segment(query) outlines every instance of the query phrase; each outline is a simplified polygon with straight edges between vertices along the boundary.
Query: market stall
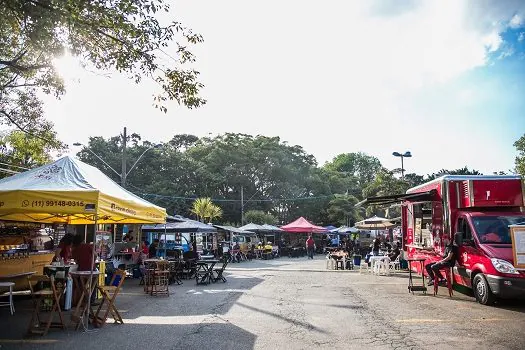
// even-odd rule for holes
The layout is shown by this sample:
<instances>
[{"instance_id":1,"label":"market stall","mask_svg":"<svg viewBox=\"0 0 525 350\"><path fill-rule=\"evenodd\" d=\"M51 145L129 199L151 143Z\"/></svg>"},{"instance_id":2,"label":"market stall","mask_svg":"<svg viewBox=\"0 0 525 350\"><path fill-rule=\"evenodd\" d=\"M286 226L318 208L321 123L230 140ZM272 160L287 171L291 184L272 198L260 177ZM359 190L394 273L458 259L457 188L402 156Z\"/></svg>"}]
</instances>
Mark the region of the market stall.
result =
<instances>
[{"instance_id":1,"label":"market stall","mask_svg":"<svg viewBox=\"0 0 525 350\"><path fill-rule=\"evenodd\" d=\"M309 234L321 234L329 231L323 227L318 226L311 223L303 217L299 217L299 218L292 222L288 224L281 227L282 231L289 233L288 238L289 245L291 250L298 249L304 249L306 239ZM322 244L320 245L321 237L319 236L314 238L316 241L316 246L321 248Z\"/></svg>"},{"instance_id":2,"label":"market stall","mask_svg":"<svg viewBox=\"0 0 525 350\"><path fill-rule=\"evenodd\" d=\"M0 180L0 220L8 222L30 222L42 224L64 224L71 225L98 224L120 224L165 223L166 210L146 201L121 187L96 168L71 157L66 156L52 163ZM49 250L26 247L15 254L3 254L0 263L0 278L14 280L25 279L25 274L33 272L42 275L44 266L51 262L53 253ZM11 259L15 259L17 269L9 268ZM15 234L10 239L16 239Z\"/></svg>"}]
</instances>

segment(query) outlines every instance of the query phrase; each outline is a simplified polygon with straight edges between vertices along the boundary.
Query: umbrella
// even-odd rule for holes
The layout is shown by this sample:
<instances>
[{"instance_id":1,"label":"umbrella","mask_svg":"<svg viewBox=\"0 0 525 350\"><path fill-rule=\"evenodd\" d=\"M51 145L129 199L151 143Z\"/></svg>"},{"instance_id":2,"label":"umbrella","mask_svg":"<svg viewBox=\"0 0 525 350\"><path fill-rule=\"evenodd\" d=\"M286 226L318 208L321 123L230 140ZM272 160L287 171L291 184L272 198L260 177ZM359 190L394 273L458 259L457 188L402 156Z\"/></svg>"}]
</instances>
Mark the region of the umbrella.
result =
<instances>
[{"instance_id":1,"label":"umbrella","mask_svg":"<svg viewBox=\"0 0 525 350\"><path fill-rule=\"evenodd\" d=\"M262 225L263 228L268 231L277 232L282 232L283 230L276 226L271 225L267 224Z\"/></svg>"},{"instance_id":2,"label":"umbrella","mask_svg":"<svg viewBox=\"0 0 525 350\"><path fill-rule=\"evenodd\" d=\"M256 224L252 223L250 223L240 227L238 228L241 230L254 232L263 231L268 231L261 225Z\"/></svg>"},{"instance_id":3,"label":"umbrella","mask_svg":"<svg viewBox=\"0 0 525 350\"><path fill-rule=\"evenodd\" d=\"M355 228L359 229L378 230L384 230L392 227L396 225L392 223L391 223L389 219L376 216L360 221L355 224Z\"/></svg>"},{"instance_id":4,"label":"umbrella","mask_svg":"<svg viewBox=\"0 0 525 350\"><path fill-rule=\"evenodd\" d=\"M341 234L356 233L360 231L356 228L355 227L341 226L341 227L331 231L329 232Z\"/></svg>"},{"instance_id":5,"label":"umbrella","mask_svg":"<svg viewBox=\"0 0 525 350\"><path fill-rule=\"evenodd\" d=\"M169 222L165 224L149 225L143 225L142 230L146 232L173 232L186 233L193 232L206 233L210 233L217 232L216 228L207 224L192 220L188 219L181 222Z\"/></svg>"}]
</instances>

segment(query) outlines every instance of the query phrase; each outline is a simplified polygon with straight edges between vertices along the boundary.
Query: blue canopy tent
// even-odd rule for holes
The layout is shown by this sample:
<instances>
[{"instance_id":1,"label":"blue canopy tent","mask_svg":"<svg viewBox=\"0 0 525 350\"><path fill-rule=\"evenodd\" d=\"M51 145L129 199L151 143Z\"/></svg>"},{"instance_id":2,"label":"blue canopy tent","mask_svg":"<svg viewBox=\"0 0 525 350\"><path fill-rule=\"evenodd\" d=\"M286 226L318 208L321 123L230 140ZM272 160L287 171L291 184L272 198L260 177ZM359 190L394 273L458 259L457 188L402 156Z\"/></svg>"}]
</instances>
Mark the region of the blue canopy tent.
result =
<instances>
[{"instance_id":1,"label":"blue canopy tent","mask_svg":"<svg viewBox=\"0 0 525 350\"><path fill-rule=\"evenodd\" d=\"M151 242L153 240L153 236L159 237L159 235L164 235L166 243L165 245L165 249L176 249L178 245L174 244L168 243L166 238L168 234L175 234L180 233L182 239L186 242L182 242L182 249L188 252L191 239L189 234L194 233L216 233L217 229L214 227L194 220L182 218L185 221L180 221L181 219L177 218L178 222L167 222L166 224L144 225L142 226L142 230Z\"/></svg>"}]
</instances>

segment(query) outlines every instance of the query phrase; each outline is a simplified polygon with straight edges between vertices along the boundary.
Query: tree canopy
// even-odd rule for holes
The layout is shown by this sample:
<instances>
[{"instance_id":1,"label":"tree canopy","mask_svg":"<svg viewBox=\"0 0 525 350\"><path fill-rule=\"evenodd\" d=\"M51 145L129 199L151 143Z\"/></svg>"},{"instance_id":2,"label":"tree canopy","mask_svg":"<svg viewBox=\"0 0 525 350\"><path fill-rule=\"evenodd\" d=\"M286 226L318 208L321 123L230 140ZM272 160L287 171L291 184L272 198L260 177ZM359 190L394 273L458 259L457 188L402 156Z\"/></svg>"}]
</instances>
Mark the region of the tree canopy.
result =
<instances>
[{"instance_id":1,"label":"tree canopy","mask_svg":"<svg viewBox=\"0 0 525 350\"><path fill-rule=\"evenodd\" d=\"M0 121L42 138L42 133L50 132L52 125L43 119L43 109L39 94L44 93L60 97L65 91L64 84L53 63L56 57L69 52L80 60L82 65L105 71L117 71L125 74L138 83L145 78L152 79L159 87L160 92L155 95L154 102L157 107L166 112L166 101L173 100L190 108L198 107L206 102L199 94L202 84L197 81L198 72L191 66L196 59L187 46L201 42L203 38L178 22L163 23L161 14L171 10L167 0L5 0L0 3L0 91Z\"/></svg>"},{"instance_id":2,"label":"tree canopy","mask_svg":"<svg viewBox=\"0 0 525 350\"><path fill-rule=\"evenodd\" d=\"M525 177L525 133L521 138L514 143L515 148L516 147L518 154L515 160L516 170L516 172L520 174Z\"/></svg>"},{"instance_id":3,"label":"tree canopy","mask_svg":"<svg viewBox=\"0 0 525 350\"><path fill-rule=\"evenodd\" d=\"M222 216L213 220L241 224L241 190L243 194L245 223L285 223L304 215L318 224L350 225L372 214L385 215L385 208L369 207L362 210L354 207L356 203L368 196L398 194L427 180L428 176L407 173L402 181L399 175L382 167L377 158L361 153L349 153L335 157L334 161L319 167L314 157L304 151L302 147L284 142L277 137L255 136L243 134L226 133L212 138L199 138L193 135L175 135L159 149L152 149L141 160L127 178L128 189L157 204L167 208L169 214L192 216L192 206L196 198L207 198L222 209ZM92 152L98 155L114 169L120 169L122 137L117 136L107 139L92 136L88 145L90 151L84 149L78 154L81 159L101 169L115 181L119 181L119 176L98 159ZM133 133L128 140L127 159L131 164L152 144ZM468 169L456 169L449 173L472 173L477 171ZM397 215L395 210L390 212L391 217Z\"/></svg>"}]
</instances>

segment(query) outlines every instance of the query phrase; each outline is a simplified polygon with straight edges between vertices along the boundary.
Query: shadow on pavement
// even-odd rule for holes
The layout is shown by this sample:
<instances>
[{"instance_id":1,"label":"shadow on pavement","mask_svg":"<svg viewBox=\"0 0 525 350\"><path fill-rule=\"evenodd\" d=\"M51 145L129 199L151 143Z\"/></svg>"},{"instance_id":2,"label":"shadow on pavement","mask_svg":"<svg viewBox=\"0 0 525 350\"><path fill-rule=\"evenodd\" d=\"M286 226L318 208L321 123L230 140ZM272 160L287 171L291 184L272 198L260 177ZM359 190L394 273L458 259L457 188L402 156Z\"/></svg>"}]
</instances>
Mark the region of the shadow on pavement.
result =
<instances>
[{"instance_id":1,"label":"shadow on pavement","mask_svg":"<svg viewBox=\"0 0 525 350\"><path fill-rule=\"evenodd\" d=\"M252 311L261 313L281 320L294 325L299 326L306 329L306 330L313 331L324 334L330 334L325 331L307 322L297 321L299 320L289 318L269 311L257 308L247 305L243 303L237 303L237 305Z\"/></svg>"},{"instance_id":2,"label":"shadow on pavement","mask_svg":"<svg viewBox=\"0 0 525 350\"><path fill-rule=\"evenodd\" d=\"M95 348L104 349L153 349L157 350L172 349L214 349L218 350L241 349L253 349L257 336L228 322L200 322L202 323L174 324L132 324L116 325L110 324L99 330L84 332L80 331L52 332L41 341L37 338L21 341L10 342L0 339L0 345L2 349L91 349Z\"/></svg>"},{"instance_id":3,"label":"shadow on pavement","mask_svg":"<svg viewBox=\"0 0 525 350\"><path fill-rule=\"evenodd\" d=\"M162 337L162 331L170 334L169 338L173 338L171 332L179 333L178 328L198 324L199 332L204 332L208 330L215 335L206 340L208 346L200 347L204 349L211 348L216 349L253 348L245 345L251 343L231 343L228 339L233 339L232 334L236 332L242 333L239 329L231 331L227 327L236 327L228 324L212 324L200 327L211 320L217 320L228 311L240 296L263 281L259 278L226 274L227 283L220 282L207 285L196 285L195 280L184 280L182 285L169 285L170 295L157 297L144 293L143 286L139 286L139 279L128 279L124 282L121 292L117 298L116 304L125 322L123 325L113 325L111 318L105 327L95 331L97 344L106 344L98 341L107 337L108 344L119 344L118 348L126 348L121 346L120 342L126 343L129 335L136 331L142 335L146 334L139 328L152 329L154 337ZM50 330L47 336L26 338L26 334L31 316L32 308L32 303L30 299L16 298L15 302L16 314L11 316L7 308L0 309L0 349L15 348L20 345L41 347L51 345L55 340L59 340L60 344L67 341L74 342L86 334L69 329L65 331L59 330ZM186 343L176 347L152 347L144 343L144 348L154 349L169 348L188 348ZM64 311L65 324L70 326L72 311ZM196 338L199 336L193 335L189 329L186 338ZM130 347L137 349L135 341L129 340ZM171 330L163 324L172 324ZM70 349L77 349L81 346L76 345ZM47 313L43 313L43 318L47 319ZM248 335L239 334L248 339ZM90 344L86 339L86 347Z\"/></svg>"}]
</instances>

